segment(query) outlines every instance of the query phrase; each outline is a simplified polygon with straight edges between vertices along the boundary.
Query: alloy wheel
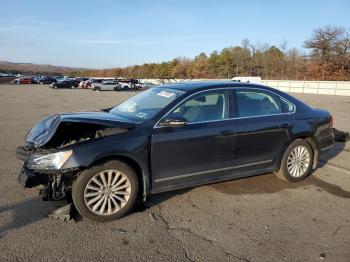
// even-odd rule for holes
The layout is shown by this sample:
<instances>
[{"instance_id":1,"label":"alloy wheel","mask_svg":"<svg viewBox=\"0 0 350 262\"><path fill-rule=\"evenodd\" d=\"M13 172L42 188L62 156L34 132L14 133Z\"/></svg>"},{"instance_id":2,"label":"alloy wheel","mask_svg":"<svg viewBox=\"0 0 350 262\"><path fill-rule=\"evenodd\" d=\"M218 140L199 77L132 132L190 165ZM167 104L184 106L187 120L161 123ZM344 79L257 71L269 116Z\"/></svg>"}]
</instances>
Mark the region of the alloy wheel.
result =
<instances>
[{"instance_id":1,"label":"alloy wheel","mask_svg":"<svg viewBox=\"0 0 350 262\"><path fill-rule=\"evenodd\" d=\"M117 170L106 170L97 174L90 179L85 188L84 193L84 199L85 203L89 210L96 214L101 215L112 215L116 213L126 205L130 197L131 191L131 184L127 176L123 173Z\"/></svg>"},{"instance_id":2,"label":"alloy wheel","mask_svg":"<svg viewBox=\"0 0 350 262\"><path fill-rule=\"evenodd\" d=\"M287 164L287 168L290 175L294 177L300 177L304 175L308 169L310 165L310 153L308 149L306 147L302 146L296 146L290 153L288 157Z\"/></svg>"}]
</instances>

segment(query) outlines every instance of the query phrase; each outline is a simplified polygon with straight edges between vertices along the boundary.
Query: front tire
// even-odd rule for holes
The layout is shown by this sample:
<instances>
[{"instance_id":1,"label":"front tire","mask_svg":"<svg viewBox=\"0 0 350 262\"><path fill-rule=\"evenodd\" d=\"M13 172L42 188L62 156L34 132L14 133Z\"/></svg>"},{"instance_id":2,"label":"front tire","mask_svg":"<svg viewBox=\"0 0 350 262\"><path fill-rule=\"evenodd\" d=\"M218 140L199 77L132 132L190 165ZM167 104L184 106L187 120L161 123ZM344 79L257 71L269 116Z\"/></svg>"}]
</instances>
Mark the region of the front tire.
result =
<instances>
[{"instance_id":1,"label":"front tire","mask_svg":"<svg viewBox=\"0 0 350 262\"><path fill-rule=\"evenodd\" d=\"M313 151L309 143L302 139L297 139L289 145L284 154L281 163L280 168L276 173L277 177L285 181L292 182L297 182L302 180L308 176L311 172L313 164Z\"/></svg>"},{"instance_id":2,"label":"front tire","mask_svg":"<svg viewBox=\"0 0 350 262\"><path fill-rule=\"evenodd\" d=\"M133 207L137 200L139 189L139 182L135 171L130 166L123 162L115 160L96 165L82 172L73 183L72 190L72 195L73 201L78 212L84 217L90 220L98 222L108 222L120 218L129 212Z\"/></svg>"}]
</instances>

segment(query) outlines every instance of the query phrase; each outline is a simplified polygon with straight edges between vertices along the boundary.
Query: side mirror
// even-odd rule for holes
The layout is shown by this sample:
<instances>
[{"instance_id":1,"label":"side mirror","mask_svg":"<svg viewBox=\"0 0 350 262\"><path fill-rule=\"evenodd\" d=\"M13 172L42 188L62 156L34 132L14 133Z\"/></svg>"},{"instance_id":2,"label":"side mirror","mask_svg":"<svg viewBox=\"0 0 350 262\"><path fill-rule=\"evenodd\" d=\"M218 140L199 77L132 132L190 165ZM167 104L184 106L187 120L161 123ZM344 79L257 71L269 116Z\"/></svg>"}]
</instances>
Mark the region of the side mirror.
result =
<instances>
[{"instance_id":1,"label":"side mirror","mask_svg":"<svg viewBox=\"0 0 350 262\"><path fill-rule=\"evenodd\" d=\"M185 118L177 116L178 117L171 117L163 119L159 124L162 127L182 127L186 125L187 124L187 120Z\"/></svg>"}]
</instances>

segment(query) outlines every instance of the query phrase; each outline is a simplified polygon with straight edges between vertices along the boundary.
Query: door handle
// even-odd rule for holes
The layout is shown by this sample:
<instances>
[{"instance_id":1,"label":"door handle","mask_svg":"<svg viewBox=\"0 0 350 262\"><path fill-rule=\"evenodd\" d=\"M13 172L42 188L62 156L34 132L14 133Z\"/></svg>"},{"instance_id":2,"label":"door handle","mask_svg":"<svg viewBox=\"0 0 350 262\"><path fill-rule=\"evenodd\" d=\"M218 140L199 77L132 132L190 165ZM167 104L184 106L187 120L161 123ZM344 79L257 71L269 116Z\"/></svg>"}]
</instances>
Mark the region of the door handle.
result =
<instances>
[{"instance_id":1,"label":"door handle","mask_svg":"<svg viewBox=\"0 0 350 262\"><path fill-rule=\"evenodd\" d=\"M219 133L218 137L226 137L235 135L235 132L234 131L226 130L228 131L223 131Z\"/></svg>"},{"instance_id":2,"label":"door handle","mask_svg":"<svg viewBox=\"0 0 350 262\"><path fill-rule=\"evenodd\" d=\"M287 128L291 127L291 124L289 123L284 123L279 126L282 128Z\"/></svg>"}]
</instances>

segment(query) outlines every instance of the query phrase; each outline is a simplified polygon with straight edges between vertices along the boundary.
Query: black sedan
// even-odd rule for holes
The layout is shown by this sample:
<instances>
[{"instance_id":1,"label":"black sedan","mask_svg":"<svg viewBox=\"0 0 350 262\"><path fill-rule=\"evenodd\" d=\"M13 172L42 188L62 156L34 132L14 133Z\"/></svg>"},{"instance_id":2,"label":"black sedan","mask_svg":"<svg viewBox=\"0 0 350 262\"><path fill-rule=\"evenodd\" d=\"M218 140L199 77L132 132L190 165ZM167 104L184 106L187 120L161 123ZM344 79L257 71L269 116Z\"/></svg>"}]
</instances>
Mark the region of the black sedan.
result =
<instances>
[{"instance_id":1,"label":"black sedan","mask_svg":"<svg viewBox=\"0 0 350 262\"><path fill-rule=\"evenodd\" d=\"M72 199L74 205L82 216L95 221L109 221L123 216L134 206L138 199L146 200L148 195L171 190L273 172L281 179L291 182L297 182L308 176L317 166L320 156L330 150L334 142L332 115L325 110L312 108L293 97L280 91L265 86L227 81L228 82L195 82L164 85L152 88L133 97L113 108L90 112L62 113L48 117L34 127L28 134L24 146L17 149L17 157L25 162L18 179L25 188L44 185L45 189L41 191L45 200Z\"/></svg>"},{"instance_id":2,"label":"black sedan","mask_svg":"<svg viewBox=\"0 0 350 262\"><path fill-rule=\"evenodd\" d=\"M44 77L38 80L38 83L41 84L52 84L57 82L57 80L53 77L47 76L45 77Z\"/></svg>"},{"instance_id":3,"label":"black sedan","mask_svg":"<svg viewBox=\"0 0 350 262\"><path fill-rule=\"evenodd\" d=\"M54 89L61 88L69 88L73 89L78 87L79 83L78 81L69 79L67 80L62 80L51 84L50 87Z\"/></svg>"}]
</instances>

